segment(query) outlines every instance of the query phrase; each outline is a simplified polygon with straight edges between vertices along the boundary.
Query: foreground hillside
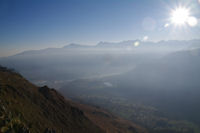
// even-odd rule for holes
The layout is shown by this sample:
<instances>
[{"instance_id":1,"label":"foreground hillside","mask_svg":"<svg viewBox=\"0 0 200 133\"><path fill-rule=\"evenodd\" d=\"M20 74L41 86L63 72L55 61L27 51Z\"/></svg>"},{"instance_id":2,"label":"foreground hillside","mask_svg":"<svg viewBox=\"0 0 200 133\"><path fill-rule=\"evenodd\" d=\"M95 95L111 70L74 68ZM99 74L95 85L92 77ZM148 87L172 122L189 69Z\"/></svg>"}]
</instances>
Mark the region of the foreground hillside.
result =
<instances>
[{"instance_id":1,"label":"foreground hillside","mask_svg":"<svg viewBox=\"0 0 200 133\"><path fill-rule=\"evenodd\" d=\"M22 76L12 71L2 67L0 67L0 133L50 133L67 133L105 133L103 132L110 133L145 133L145 130L129 122L120 119L107 112L97 108L79 104L73 102L69 100L66 100L59 94L56 91L45 86L39 88L25 80Z\"/></svg>"}]
</instances>

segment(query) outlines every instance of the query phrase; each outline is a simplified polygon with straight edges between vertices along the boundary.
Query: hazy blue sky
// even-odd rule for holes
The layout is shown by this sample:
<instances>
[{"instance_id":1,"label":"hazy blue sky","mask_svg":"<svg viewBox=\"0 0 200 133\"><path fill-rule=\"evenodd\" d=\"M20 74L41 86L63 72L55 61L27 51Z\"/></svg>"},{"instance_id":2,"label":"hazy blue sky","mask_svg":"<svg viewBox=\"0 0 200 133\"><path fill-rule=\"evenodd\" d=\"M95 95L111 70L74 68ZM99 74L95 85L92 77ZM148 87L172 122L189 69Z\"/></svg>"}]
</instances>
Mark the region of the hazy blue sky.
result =
<instances>
[{"instance_id":1,"label":"hazy blue sky","mask_svg":"<svg viewBox=\"0 0 200 133\"><path fill-rule=\"evenodd\" d=\"M200 28L199 24L193 27L185 26L175 27L174 25L164 26L169 23L170 15L171 10L181 5L190 8L190 13L198 19L200 18L200 3L196 0L0 0L0 56L8 55L27 49L38 49L48 47L59 47L68 44L72 42L92 45L97 43L100 41L118 41L140 39L148 35L148 39L153 41L173 39L179 40L180 39L187 39L200 38Z\"/></svg>"}]
</instances>

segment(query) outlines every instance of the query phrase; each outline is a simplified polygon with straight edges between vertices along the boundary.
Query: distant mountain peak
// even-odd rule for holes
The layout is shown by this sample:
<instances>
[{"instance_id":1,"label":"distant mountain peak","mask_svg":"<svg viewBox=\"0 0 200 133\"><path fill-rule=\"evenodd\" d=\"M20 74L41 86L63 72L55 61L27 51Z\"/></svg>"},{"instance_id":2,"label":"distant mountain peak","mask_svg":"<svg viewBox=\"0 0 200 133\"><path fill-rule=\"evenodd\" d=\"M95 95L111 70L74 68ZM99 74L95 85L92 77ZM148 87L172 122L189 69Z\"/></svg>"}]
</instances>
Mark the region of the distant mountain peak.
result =
<instances>
[{"instance_id":1,"label":"distant mountain peak","mask_svg":"<svg viewBox=\"0 0 200 133\"><path fill-rule=\"evenodd\" d=\"M79 48L88 47L85 45L83 45L75 43L71 43L71 44L65 46L62 48Z\"/></svg>"}]
</instances>

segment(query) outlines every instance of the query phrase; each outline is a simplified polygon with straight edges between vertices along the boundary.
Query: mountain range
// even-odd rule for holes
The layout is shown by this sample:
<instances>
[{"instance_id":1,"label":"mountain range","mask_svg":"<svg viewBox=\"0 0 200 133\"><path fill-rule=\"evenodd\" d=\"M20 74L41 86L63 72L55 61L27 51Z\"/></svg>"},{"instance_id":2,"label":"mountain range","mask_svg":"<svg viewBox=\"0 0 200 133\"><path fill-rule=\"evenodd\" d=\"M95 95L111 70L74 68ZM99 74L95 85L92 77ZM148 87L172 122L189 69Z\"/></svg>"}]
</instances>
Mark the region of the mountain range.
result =
<instances>
[{"instance_id":1,"label":"mountain range","mask_svg":"<svg viewBox=\"0 0 200 133\"><path fill-rule=\"evenodd\" d=\"M34 83L38 85L47 85L58 88L61 87L60 83L67 82L71 81L75 79L80 78L101 77L105 75L114 75L130 71L136 66L141 63L149 60L161 58L164 56L173 52L185 50L191 50L197 48L199 48L200 40L196 40L180 41L174 40L154 42L149 42L137 40L128 40L130 41L115 42L117 43L107 42L101 42L94 46L89 46L77 44L72 44L65 46L61 48L49 48L40 50L36 50L26 51L12 56L0 58L0 64L1 64L10 68L14 68L18 71L29 80ZM138 46L133 45L137 41Z\"/></svg>"},{"instance_id":2,"label":"mountain range","mask_svg":"<svg viewBox=\"0 0 200 133\"><path fill-rule=\"evenodd\" d=\"M54 96L55 91L61 98L60 92L66 99L71 98L74 102L67 100L72 106L82 111L85 117L89 119L91 123L97 126L96 130L101 130L109 132L130 132L130 130L144 131L139 125L143 127L150 133L200 133L199 101L200 87L199 81L200 75L199 71L200 65L199 56L200 58L200 40L176 41L177 40L154 42L149 42L136 40L115 43L101 42L95 46L85 46L77 44L71 44L61 48L51 48L40 50L26 51L13 56L0 58L0 64L16 70L32 83L41 86L47 85L52 88L56 88L56 91L46 87L38 87L34 85L39 94L48 99L50 94ZM130 121L135 124L131 125L136 129L131 128L129 122L113 116L114 115ZM45 129L50 128L55 128L48 125ZM115 121L121 123L117 125ZM28 100L33 101L34 99Z\"/></svg>"}]
</instances>

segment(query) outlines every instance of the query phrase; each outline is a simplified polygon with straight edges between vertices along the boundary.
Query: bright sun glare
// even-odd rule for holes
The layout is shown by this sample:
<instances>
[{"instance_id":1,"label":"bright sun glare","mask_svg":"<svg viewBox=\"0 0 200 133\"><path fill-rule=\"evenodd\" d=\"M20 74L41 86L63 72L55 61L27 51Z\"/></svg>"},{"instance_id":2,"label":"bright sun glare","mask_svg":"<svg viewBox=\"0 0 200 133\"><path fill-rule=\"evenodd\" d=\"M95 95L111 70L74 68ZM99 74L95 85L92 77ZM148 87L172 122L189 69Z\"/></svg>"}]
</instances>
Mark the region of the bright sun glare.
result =
<instances>
[{"instance_id":1,"label":"bright sun glare","mask_svg":"<svg viewBox=\"0 0 200 133\"><path fill-rule=\"evenodd\" d=\"M188 20L190 14L189 9L188 9L184 7L178 7L180 8L176 8L176 9L172 11L171 16L171 20L173 24L177 25L181 25L185 24Z\"/></svg>"},{"instance_id":2,"label":"bright sun glare","mask_svg":"<svg viewBox=\"0 0 200 133\"><path fill-rule=\"evenodd\" d=\"M173 10L172 9L171 16L171 23L175 25L181 26L186 24L192 27L196 26L198 22L197 18L193 16L191 16L190 9L183 7L179 7L177 8ZM166 24L165 27L168 27L168 24Z\"/></svg>"}]
</instances>

